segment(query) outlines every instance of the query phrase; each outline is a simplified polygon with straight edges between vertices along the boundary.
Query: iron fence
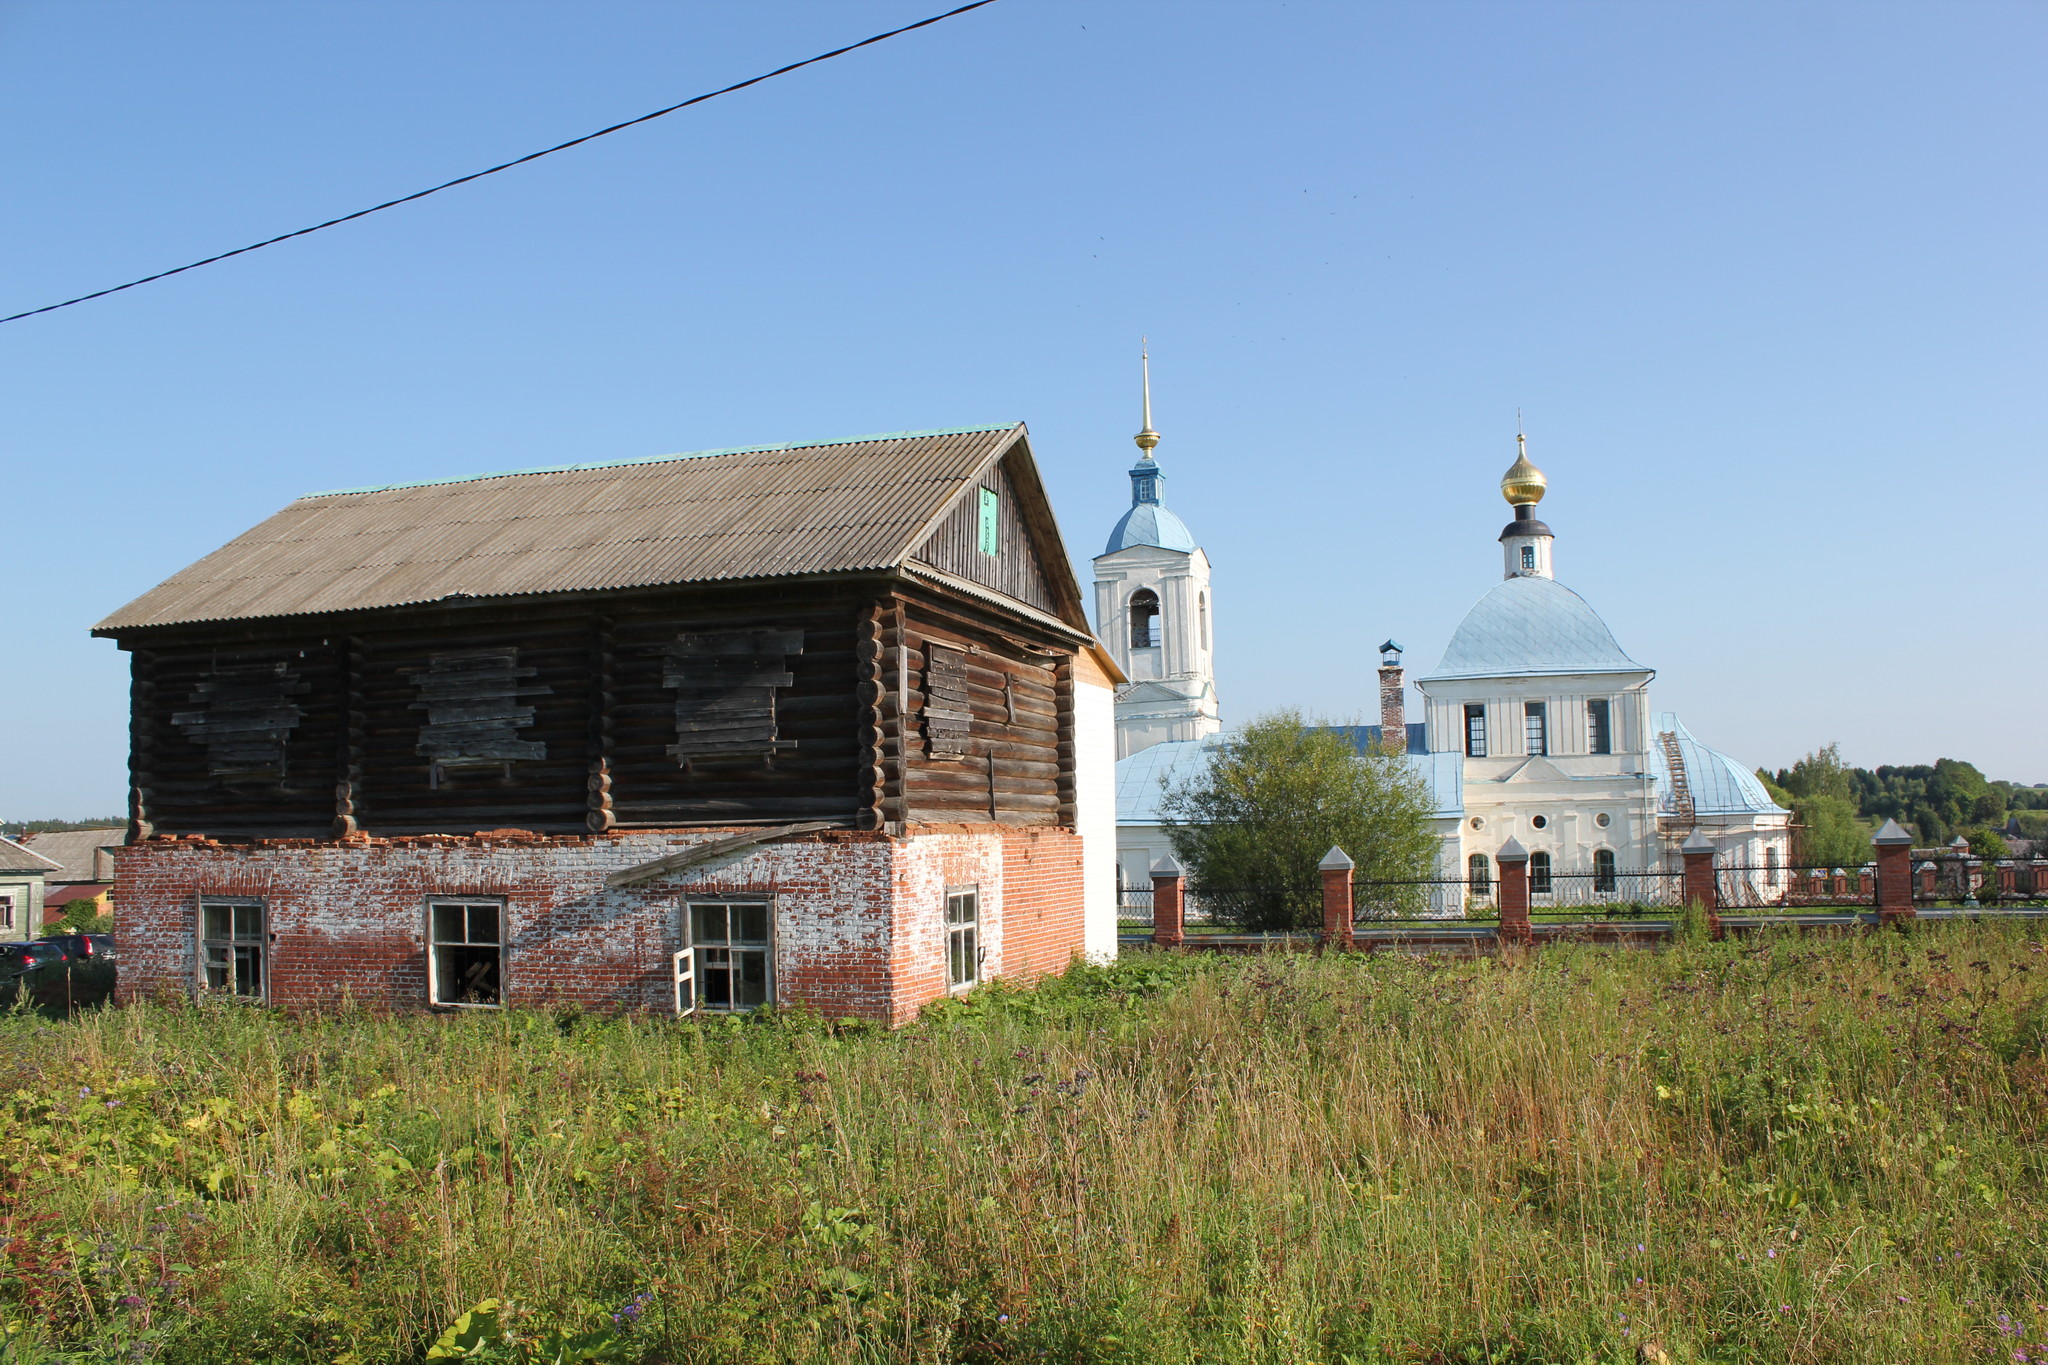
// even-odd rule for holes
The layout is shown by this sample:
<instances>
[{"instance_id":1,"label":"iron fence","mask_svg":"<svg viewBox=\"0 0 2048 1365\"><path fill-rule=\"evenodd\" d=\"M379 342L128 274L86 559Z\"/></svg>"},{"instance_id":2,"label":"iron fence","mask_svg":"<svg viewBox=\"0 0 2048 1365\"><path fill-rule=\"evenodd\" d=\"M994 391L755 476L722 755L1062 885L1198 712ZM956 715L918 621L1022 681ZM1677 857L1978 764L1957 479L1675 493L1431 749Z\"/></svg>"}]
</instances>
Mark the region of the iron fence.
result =
<instances>
[{"instance_id":1,"label":"iron fence","mask_svg":"<svg viewBox=\"0 0 2048 1365\"><path fill-rule=\"evenodd\" d=\"M1913 897L1916 905L1931 908L1946 906L1965 909L1978 907L2019 909L2048 907L2048 860L2034 859L1987 860L1960 854L1948 854L1916 860L1913 867Z\"/></svg>"},{"instance_id":2,"label":"iron fence","mask_svg":"<svg viewBox=\"0 0 2048 1365\"><path fill-rule=\"evenodd\" d=\"M1658 870L1624 870L1608 867L1559 871L1539 864L1528 873L1530 914L1537 918L1617 920L1667 915L1683 902L1683 873ZM1492 878L1435 878L1410 880L1359 882L1354 888L1354 920L1360 924L1407 920L1468 920L1493 922L1499 919L1500 881Z\"/></svg>"}]
</instances>

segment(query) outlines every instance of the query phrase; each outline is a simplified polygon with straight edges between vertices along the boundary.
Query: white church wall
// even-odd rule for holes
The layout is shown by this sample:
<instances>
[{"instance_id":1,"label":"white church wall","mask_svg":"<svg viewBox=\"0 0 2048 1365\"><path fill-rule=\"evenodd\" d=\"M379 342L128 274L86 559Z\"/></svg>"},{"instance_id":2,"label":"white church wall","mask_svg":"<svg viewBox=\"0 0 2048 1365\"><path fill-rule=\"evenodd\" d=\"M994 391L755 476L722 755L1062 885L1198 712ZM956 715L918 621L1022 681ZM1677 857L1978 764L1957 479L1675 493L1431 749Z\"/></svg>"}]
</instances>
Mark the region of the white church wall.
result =
<instances>
[{"instance_id":1,"label":"white church wall","mask_svg":"<svg viewBox=\"0 0 2048 1365\"><path fill-rule=\"evenodd\" d=\"M1074 695L1075 791L1077 830L1083 841L1084 915L1084 953L1091 961L1106 962L1117 952L1118 862L1115 771L1116 743L1113 688L1107 677L1090 666L1076 666Z\"/></svg>"}]
</instances>

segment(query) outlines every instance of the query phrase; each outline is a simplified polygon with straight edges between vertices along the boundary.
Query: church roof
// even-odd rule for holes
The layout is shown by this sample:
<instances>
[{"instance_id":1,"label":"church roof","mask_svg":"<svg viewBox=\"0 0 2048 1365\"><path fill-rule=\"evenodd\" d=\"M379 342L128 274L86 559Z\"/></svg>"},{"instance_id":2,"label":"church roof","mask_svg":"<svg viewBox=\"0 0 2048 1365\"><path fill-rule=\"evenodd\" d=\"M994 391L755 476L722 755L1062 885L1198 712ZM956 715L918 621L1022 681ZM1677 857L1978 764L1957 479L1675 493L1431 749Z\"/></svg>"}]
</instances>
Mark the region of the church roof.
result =
<instances>
[{"instance_id":1,"label":"church roof","mask_svg":"<svg viewBox=\"0 0 2048 1365\"><path fill-rule=\"evenodd\" d=\"M1139 503L1128 510L1112 530L1103 554L1107 555L1135 546L1148 546L1183 552L1193 552L1198 546L1192 534L1178 516L1157 503Z\"/></svg>"},{"instance_id":2,"label":"church roof","mask_svg":"<svg viewBox=\"0 0 2048 1365\"><path fill-rule=\"evenodd\" d=\"M1699 742L1673 713L1655 713L1651 729L1656 736L1670 731L1676 738L1696 816L1785 813L1770 797L1758 778L1742 763ZM1678 808L1668 763L1661 742L1654 742L1649 746L1652 770L1656 780L1660 813L1676 813Z\"/></svg>"},{"instance_id":3,"label":"church roof","mask_svg":"<svg viewBox=\"0 0 2048 1365\"><path fill-rule=\"evenodd\" d=\"M1161 804L1166 786L1177 786L1203 769L1215 748L1227 742L1232 736L1226 732L1198 739L1158 743L1120 760L1115 767L1117 791L1117 819L1119 824L1153 825L1162 822ZM1436 754L1410 752L1405 761L1424 782L1435 818L1458 818L1462 813L1463 755L1458 753Z\"/></svg>"},{"instance_id":4,"label":"church roof","mask_svg":"<svg viewBox=\"0 0 2048 1365\"><path fill-rule=\"evenodd\" d=\"M1554 580L1537 576L1516 576L1497 584L1474 605L1456 630L1435 672L1426 680L1618 672L1650 672L1624 653L1604 622L1583 598Z\"/></svg>"}]
</instances>

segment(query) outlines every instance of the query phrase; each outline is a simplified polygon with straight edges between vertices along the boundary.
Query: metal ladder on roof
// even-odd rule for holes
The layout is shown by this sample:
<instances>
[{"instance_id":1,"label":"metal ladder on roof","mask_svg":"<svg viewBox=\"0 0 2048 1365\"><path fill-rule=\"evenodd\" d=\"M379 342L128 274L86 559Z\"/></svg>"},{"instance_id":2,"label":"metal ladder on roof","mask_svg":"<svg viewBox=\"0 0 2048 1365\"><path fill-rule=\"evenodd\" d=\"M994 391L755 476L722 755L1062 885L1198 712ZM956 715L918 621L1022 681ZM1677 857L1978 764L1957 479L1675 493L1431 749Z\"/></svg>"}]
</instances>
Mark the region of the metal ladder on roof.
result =
<instances>
[{"instance_id":1,"label":"metal ladder on roof","mask_svg":"<svg viewBox=\"0 0 2048 1365\"><path fill-rule=\"evenodd\" d=\"M1682 751L1675 731L1667 730L1659 732L1658 738L1665 758L1672 788L1676 822L1682 827L1691 828L1696 822L1696 814Z\"/></svg>"}]
</instances>

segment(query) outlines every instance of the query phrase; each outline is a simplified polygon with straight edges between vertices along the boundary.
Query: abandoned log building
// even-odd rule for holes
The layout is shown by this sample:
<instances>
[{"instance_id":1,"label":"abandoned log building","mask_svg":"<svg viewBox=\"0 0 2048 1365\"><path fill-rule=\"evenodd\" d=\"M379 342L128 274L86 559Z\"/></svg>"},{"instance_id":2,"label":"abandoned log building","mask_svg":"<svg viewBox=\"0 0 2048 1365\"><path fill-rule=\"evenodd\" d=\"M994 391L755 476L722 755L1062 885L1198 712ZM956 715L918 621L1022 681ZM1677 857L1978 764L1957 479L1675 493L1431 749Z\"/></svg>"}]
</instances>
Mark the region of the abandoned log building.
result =
<instances>
[{"instance_id":1,"label":"abandoned log building","mask_svg":"<svg viewBox=\"0 0 2048 1365\"><path fill-rule=\"evenodd\" d=\"M565 1003L691 1012L800 1001L826 1014L903 1021L928 1002L997 975L1025 980L1115 949L1113 664L1095 642L1022 425L730 450L342 491L303 498L98 624L132 656L131 843L119 852L123 996L210 990L279 1004L480 1007Z\"/></svg>"}]
</instances>

